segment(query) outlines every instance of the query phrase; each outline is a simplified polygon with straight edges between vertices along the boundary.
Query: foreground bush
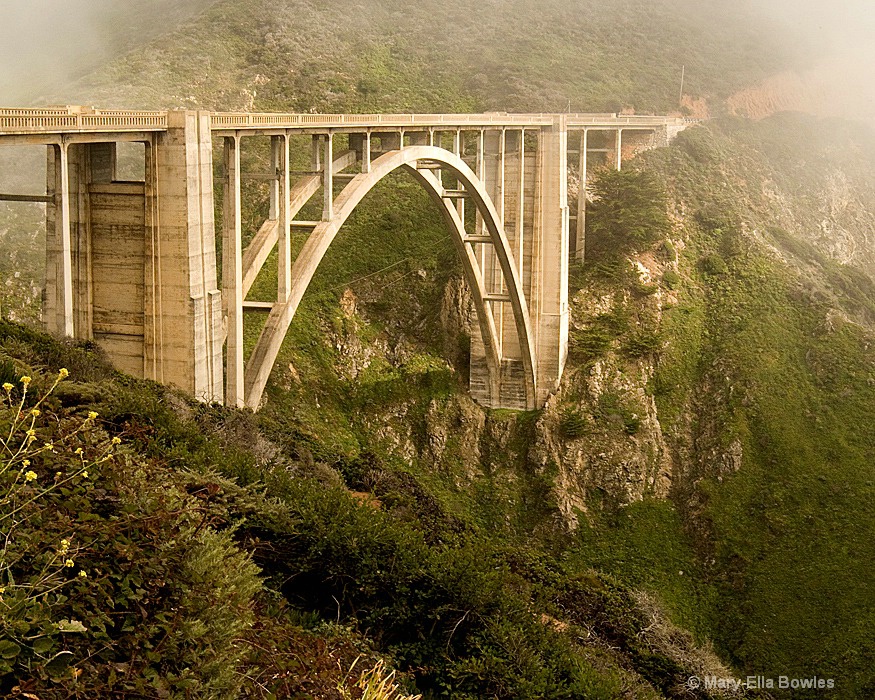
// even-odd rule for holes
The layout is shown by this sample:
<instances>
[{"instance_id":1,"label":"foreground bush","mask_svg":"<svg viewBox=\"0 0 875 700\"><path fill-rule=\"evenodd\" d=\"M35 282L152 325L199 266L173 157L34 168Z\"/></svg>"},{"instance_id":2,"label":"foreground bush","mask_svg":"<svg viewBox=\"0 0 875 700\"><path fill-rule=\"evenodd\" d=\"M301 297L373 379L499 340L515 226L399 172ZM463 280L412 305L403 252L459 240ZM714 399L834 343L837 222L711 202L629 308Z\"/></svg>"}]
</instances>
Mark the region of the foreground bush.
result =
<instances>
[{"instance_id":1,"label":"foreground bush","mask_svg":"<svg viewBox=\"0 0 875 700\"><path fill-rule=\"evenodd\" d=\"M234 544L230 533L214 527L225 523L226 511L210 502L204 478L184 471L173 472L127 453L118 437L110 439L98 426L97 412L63 411L52 394L68 372L62 369L40 394L30 388L48 384L44 378L25 376L3 385L0 418L0 533L4 547L0 555L0 691L9 695L39 690L39 697L100 697L111 694L171 697L235 697L241 681L236 668L245 651L240 637L252 622L252 598L260 586L256 568Z\"/></svg>"}]
</instances>

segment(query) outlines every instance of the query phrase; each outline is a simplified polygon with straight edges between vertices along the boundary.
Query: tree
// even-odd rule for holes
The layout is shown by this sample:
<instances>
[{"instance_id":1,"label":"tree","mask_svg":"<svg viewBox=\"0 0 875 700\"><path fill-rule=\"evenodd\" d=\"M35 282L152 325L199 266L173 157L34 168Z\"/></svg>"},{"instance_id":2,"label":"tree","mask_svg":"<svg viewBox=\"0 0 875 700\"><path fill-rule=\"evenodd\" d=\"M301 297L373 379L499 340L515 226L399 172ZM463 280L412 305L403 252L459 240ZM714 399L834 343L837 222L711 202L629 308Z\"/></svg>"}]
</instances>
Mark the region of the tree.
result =
<instances>
[{"instance_id":1,"label":"tree","mask_svg":"<svg viewBox=\"0 0 875 700\"><path fill-rule=\"evenodd\" d=\"M633 169L619 170L605 169L596 177L591 186L594 198L587 208L586 225L587 256L604 257L627 254L652 244L671 232L671 224L667 212L667 200L665 192L655 175L646 171Z\"/></svg>"}]
</instances>

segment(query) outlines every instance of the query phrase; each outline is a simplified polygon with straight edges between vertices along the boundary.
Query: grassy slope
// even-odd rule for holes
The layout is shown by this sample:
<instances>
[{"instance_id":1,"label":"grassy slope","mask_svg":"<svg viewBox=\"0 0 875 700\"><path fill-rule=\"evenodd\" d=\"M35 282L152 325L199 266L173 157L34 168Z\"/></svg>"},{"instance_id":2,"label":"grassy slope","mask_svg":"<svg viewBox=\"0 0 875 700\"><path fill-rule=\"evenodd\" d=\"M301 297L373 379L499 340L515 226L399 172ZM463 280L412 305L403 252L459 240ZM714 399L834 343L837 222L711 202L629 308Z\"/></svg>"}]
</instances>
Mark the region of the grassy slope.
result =
<instances>
[{"instance_id":1,"label":"grassy slope","mask_svg":"<svg viewBox=\"0 0 875 700\"><path fill-rule=\"evenodd\" d=\"M335 111L464 111L471 110L554 111L616 111L623 107L662 112L676 108L681 65L686 65L686 93L719 99L799 60L768 41L771 25L752 11L726 10L718 3L688 3L677 0L643 3L626 0L604 3L591 0L527 2L516 0L478 3L416 2L399 9L385 2L320 2L251 0L246 3L218 3L196 23L107 67L58 97L115 105L160 107L194 105L215 109L253 107L266 110Z\"/></svg>"},{"instance_id":2,"label":"grassy slope","mask_svg":"<svg viewBox=\"0 0 875 700\"><path fill-rule=\"evenodd\" d=\"M3 563L1 691L50 698L137 694L176 698L297 697L301 692L340 700L336 684L348 685L357 674L347 670L357 652L372 664L374 643L409 671L429 697L570 698L677 697L684 677L703 668L722 670L656 611L641 606L633 592L612 578L578 567L570 570L535 548L494 539L471 522L451 515L427 491L370 454L328 465L300 458L301 442L287 435L285 446L265 441L252 414L195 404L156 384L132 380L112 372L92 347L63 344L5 321L0 324L0 376L18 401L22 374L33 377L28 408L50 383L61 365L71 374L41 406L38 440L53 440L56 449L30 455L36 488L75 473L74 484L37 495L27 517L15 524L15 546ZM19 606L28 582L42 576L39 565L64 537L75 543L69 554L88 576L63 575L64 596L50 597L29 613ZM350 483L370 479L380 500L355 498L341 485L339 473ZM86 628L74 636L58 634L53 625L62 619L84 620ZM110 437L120 437L119 458L97 463L88 460L110 447ZM89 476L80 473L79 443L85 447ZM50 661L58 651L68 655L60 671ZM0 426L18 413L0 406ZM91 409L100 417L77 429ZM250 557L261 567L264 584L258 582ZM19 465L2 473L5 488ZM26 635L37 623L41 631L36 637ZM66 665L76 668L72 683Z\"/></svg>"},{"instance_id":3,"label":"grassy slope","mask_svg":"<svg viewBox=\"0 0 875 700\"><path fill-rule=\"evenodd\" d=\"M867 697L872 691L871 665L873 600L869 570L875 521L871 497L875 443L868 428L875 402L871 325L858 325L849 319L871 324L871 291L871 277L835 263L806 243L818 213L809 203L826 198L822 182L839 157L853 192L870 177L865 155L840 156L868 146L835 132L813 158L808 145L822 133L823 124L786 116L757 125L735 124L711 129L704 151L702 134L682 138L678 147L652 159L668 174L678 200L692 215L690 245L685 254L686 291L666 321L669 342L676 350L662 358L655 385L666 428L680 436L684 409L697 415L695 464L684 465L687 487L678 490L689 527L700 537L698 546L718 595L711 634L742 668L751 673L834 676L841 679L842 697ZM719 459L737 439L744 452L737 473ZM796 219L795 235L773 228L788 209ZM780 180L783 202L770 201L762 182ZM858 215L871 217L872 202L863 198ZM764 244L777 246L789 264L764 249ZM726 269L702 264L720 255ZM839 297L844 313L831 306Z\"/></svg>"},{"instance_id":4,"label":"grassy slope","mask_svg":"<svg viewBox=\"0 0 875 700\"><path fill-rule=\"evenodd\" d=\"M871 195L871 134L792 114L759 122L720 122L683 133L673 148L647 154L643 166L663 176L677 219L678 275L661 279L664 291L675 290L658 327L660 353L648 390L654 395L662 428L674 454L673 483L669 501L648 498L619 508L603 485L592 486L578 544L567 553L574 561L611 572L625 582L655 593L688 629L715 642L741 675L835 678L842 697L865 698L873 694L873 593L870 573L873 550L872 472L875 444L869 427L875 406L873 338L873 280L859 266L839 264L829 253L867 265L873 250L867 238L875 208ZM628 300L586 331L572 333L571 357L587 369L628 344L634 332ZM582 281L592 296L639 286L606 262L592 259ZM558 411L573 439L587 430L585 418L600 411L568 390ZM854 234L855 246L842 247L840 235L825 235L839 220ZM663 248L655 254L667 261L675 256ZM624 369L632 377L639 369L629 361Z\"/></svg>"}]
</instances>

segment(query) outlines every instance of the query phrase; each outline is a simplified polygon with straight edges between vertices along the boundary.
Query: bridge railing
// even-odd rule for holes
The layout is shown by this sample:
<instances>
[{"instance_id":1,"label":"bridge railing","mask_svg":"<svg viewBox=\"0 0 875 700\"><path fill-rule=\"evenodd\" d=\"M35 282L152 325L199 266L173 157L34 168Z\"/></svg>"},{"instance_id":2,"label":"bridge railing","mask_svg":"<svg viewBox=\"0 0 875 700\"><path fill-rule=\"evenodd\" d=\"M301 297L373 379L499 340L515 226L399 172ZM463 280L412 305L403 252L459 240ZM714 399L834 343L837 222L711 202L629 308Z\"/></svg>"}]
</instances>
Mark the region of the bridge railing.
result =
<instances>
[{"instance_id":1,"label":"bridge railing","mask_svg":"<svg viewBox=\"0 0 875 700\"><path fill-rule=\"evenodd\" d=\"M282 128L332 126L388 126L386 127L457 125L487 125L491 124L504 125L518 124L525 125L546 125L552 122L552 115L532 114L508 114L498 113L476 114L317 114L293 113L283 114L261 113L212 113L211 118L211 126L217 130L267 127Z\"/></svg>"},{"instance_id":2,"label":"bridge railing","mask_svg":"<svg viewBox=\"0 0 875 700\"><path fill-rule=\"evenodd\" d=\"M420 126L424 128L447 127L527 126L538 127L551 125L558 115L545 113L513 114L498 112L479 114L319 114L297 113L217 113L210 114L211 126L214 130L308 128L353 126L399 128ZM98 110L89 108L64 106L33 109L0 109L0 131L15 133L73 131L159 131L167 128L167 111ZM677 117L665 117L642 115L619 115L612 113L574 113L563 115L570 128L594 127L610 128L620 126L648 128L674 124L687 124L694 120Z\"/></svg>"},{"instance_id":3,"label":"bridge railing","mask_svg":"<svg viewBox=\"0 0 875 700\"><path fill-rule=\"evenodd\" d=\"M8 108L0 108L0 116L46 116L67 115L73 113L69 107L49 107L51 108L30 109Z\"/></svg>"},{"instance_id":4,"label":"bridge railing","mask_svg":"<svg viewBox=\"0 0 875 700\"><path fill-rule=\"evenodd\" d=\"M375 127L384 126L394 128L409 126L436 127L444 125L449 126L549 126L558 115L549 113L511 114L498 112L479 114L371 114L235 113L211 113L211 125L214 130L273 128L366 126ZM569 126L624 126L653 127L686 121L681 118L643 115L618 115L614 113L578 113L565 115Z\"/></svg>"},{"instance_id":5,"label":"bridge railing","mask_svg":"<svg viewBox=\"0 0 875 700\"><path fill-rule=\"evenodd\" d=\"M52 107L36 109L0 109L0 131L19 132L88 131L149 130L162 130L167 128L167 113L163 111L95 110L71 107Z\"/></svg>"}]
</instances>

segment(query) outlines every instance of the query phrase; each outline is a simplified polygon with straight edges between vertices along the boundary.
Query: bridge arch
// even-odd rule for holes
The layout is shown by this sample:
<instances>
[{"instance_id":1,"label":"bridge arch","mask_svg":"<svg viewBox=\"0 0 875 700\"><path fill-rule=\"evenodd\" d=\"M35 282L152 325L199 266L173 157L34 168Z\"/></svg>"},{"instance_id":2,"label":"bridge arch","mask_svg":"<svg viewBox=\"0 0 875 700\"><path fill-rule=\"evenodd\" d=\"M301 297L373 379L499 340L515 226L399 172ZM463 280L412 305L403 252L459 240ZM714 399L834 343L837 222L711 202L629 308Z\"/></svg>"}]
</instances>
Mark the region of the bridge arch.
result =
<instances>
[{"instance_id":1,"label":"bridge arch","mask_svg":"<svg viewBox=\"0 0 875 700\"><path fill-rule=\"evenodd\" d=\"M460 157L442 148L432 146L414 145L386 153L372 162L369 172L357 174L333 201L333 216L315 227L293 265L289 298L274 305L244 370L245 404L254 410L258 408L270 374L301 300L325 254L342 226L368 192L393 171L402 169L411 173L438 206L460 256L470 288L486 353L490 390L493 396L498 396L501 372L500 346L492 305L498 303L510 303L521 349L526 388L526 404L534 409L536 400L536 347L529 310L511 248L504 232L502 222L483 184ZM465 224L451 200L447 198L440 177L433 171L438 168L450 172L463 188L479 214L495 252L507 289L507 298L499 301L489 299L481 270L465 230Z\"/></svg>"}]
</instances>

